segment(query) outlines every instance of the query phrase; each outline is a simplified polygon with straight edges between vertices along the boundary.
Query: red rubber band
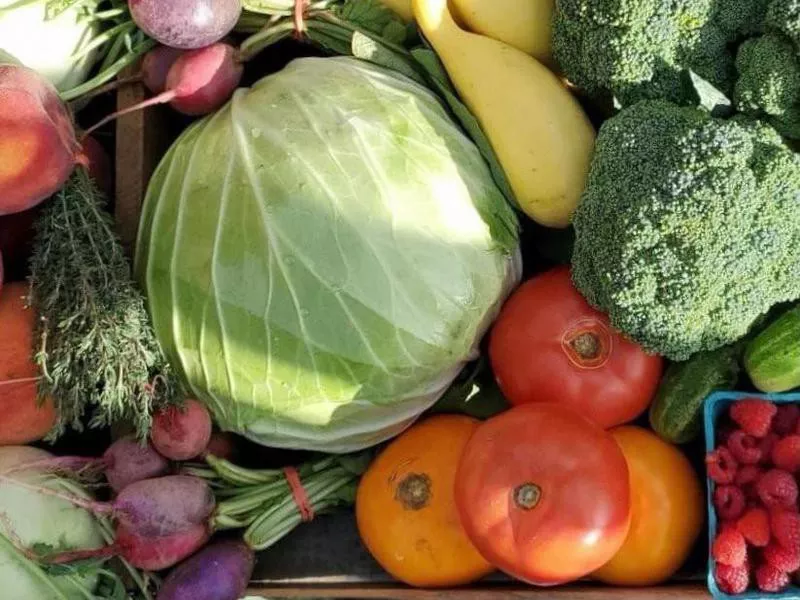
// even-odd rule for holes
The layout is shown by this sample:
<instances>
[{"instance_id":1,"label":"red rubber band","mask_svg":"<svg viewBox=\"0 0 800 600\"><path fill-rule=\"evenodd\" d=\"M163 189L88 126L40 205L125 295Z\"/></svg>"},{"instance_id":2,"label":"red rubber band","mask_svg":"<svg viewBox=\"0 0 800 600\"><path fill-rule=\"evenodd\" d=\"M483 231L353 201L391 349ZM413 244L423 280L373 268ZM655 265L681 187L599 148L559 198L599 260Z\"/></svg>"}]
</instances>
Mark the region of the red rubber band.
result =
<instances>
[{"instance_id":1,"label":"red rubber band","mask_svg":"<svg viewBox=\"0 0 800 600\"><path fill-rule=\"evenodd\" d=\"M302 519L305 523L314 519L314 511L295 467L287 467L283 469L294 500L299 510Z\"/></svg>"}]
</instances>

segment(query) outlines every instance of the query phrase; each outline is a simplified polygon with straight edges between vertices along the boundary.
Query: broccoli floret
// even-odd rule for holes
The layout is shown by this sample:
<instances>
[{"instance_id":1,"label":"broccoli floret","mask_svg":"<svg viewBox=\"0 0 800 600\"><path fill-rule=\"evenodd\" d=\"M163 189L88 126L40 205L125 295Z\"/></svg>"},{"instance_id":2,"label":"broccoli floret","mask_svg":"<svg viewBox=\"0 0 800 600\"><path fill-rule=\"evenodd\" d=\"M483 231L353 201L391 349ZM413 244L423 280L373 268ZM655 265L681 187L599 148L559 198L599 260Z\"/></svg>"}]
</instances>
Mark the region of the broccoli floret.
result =
<instances>
[{"instance_id":1,"label":"broccoli floret","mask_svg":"<svg viewBox=\"0 0 800 600\"><path fill-rule=\"evenodd\" d=\"M741 338L759 316L776 303L800 298L800 156L786 147L778 133L766 124L741 116L730 120L714 119L707 112L659 100L642 102L623 110L601 126L587 184L574 218L576 239L572 265L574 283L592 305L609 314L611 324L650 351L681 361L699 351L715 349Z\"/></svg>"},{"instance_id":2,"label":"broccoli floret","mask_svg":"<svg viewBox=\"0 0 800 600\"><path fill-rule=\"evenodd\" d=\"M747 40L740 46L736 61L738 76L734 93L734 103L739 111L761 118L765 118L788 137L795 137L799 123L797 119L800 102L800 57L795 46L789 39L778 33L769 33L764 35Z\"/></svg>"},{"instance_id":3,"label":"broccoli floret","mask_svg":"<svg viewBox=\"0 0 800 600\"><path fill-rule=\"evenodd\" d=\"M765 26L768 31L775 31L781 33L786 36L795 44L797 48L800 48L800 0L772 0L767 11L765 19Z\"/></svg>"},{"instance_id":4,"label":"broccoli floret","mask_svg":"<svg viewBox=\"0 0 800 600\"><path fill-rule=\"evenodd\" d=\"M737 108L742 112L775 117L782 117L800 102L800 58L794 45L791 41L780 34L772 33L749 39L740 46L736 61L738 76L735 89L734 98Z\"/></svg>"},{"instance_id":5,"label":"broccoli floret","mask_svg":"<svg viewBox=\"0 0 800 600\"><path fill-rule=\"evenodd\" d=\"M690 69L726 93L732 92L735 72L730 45L761 26L767 7L767 0L556 0L553 24L553 46L554 56L568 79L591 95L613 94L623 105L629 105L643 99L667 99L680 103L693 104L698 100L686 72Z\"/></svg>"}]
</instances>

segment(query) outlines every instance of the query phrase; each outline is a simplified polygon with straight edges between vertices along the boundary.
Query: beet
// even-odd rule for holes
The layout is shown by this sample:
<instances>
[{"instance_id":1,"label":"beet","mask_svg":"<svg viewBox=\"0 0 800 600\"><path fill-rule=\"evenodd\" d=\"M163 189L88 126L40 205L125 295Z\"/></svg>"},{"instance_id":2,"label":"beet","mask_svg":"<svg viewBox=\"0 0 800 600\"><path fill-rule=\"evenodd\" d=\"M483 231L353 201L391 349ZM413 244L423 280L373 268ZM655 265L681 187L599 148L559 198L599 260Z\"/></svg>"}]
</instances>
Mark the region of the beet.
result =
<instances>
[{"instance_id":1,"label":"beet","mask_svg":"<svg viewBox=\"0 0 800 600\"><path fill-rule=\"evenodd\" d=\"M165 475L169 469L169 462L149 445L142 445L132 436L127 436L114 442L106 451L102 457L105 464L105 475L108 482L114 491L119 492L131 484L139 481Z\"/></svg>"},{"instance_id":2,"label":"beet","mask_svg":"<svg viewBox=\"0 0 800 600\"><path fill-rule=\"evenodd\" d=\"M178 461L185 461L197 457L205 450L209 443L212 431L212 423L210 415L205 406L196 400L188 399L182 407L171 406L157 412L154 416L151 431L151 440L154 447L163 457Z\"/></svg>"},{"instance_id":3,"label":"beet","mask_svg":"<svg viewBox=\"0 0 800 600\"><path fill-rule=\"evenodd\" d=\"M127 530L143 537L160 537L187 530L193 526L208 523L215 507L215 497L210 487L203 479L186 475L173 475L163 477L148 479L133 483L122 490L111 506L111 511L117 522Z\"/></svg>"},{"instance_id":4,"label":"beet","mask_svg":"<svg viewBox=\"0 0 800 600\"><path fill-rule=\"evenodd\" d=\"M181 564L166 577L155 600L238 600L244 596L254 569L255 559L254 553L242 540L225 540L212 543Z\"/></svg>"},{"instance_id":5,"label":"beet","mask_svg":"<svg viewBox=\"0 0 800 600\"><path fill-rule=\"evenodd\" d=\"M115 552L136 568L149 571L160 571L171 567L193 554L203 546L211 537L211 532L208 524L199 524L182 531L165 536L155 537L144 537L131 532L121 525L116 528Z\"/></svg>"}]
</instances>

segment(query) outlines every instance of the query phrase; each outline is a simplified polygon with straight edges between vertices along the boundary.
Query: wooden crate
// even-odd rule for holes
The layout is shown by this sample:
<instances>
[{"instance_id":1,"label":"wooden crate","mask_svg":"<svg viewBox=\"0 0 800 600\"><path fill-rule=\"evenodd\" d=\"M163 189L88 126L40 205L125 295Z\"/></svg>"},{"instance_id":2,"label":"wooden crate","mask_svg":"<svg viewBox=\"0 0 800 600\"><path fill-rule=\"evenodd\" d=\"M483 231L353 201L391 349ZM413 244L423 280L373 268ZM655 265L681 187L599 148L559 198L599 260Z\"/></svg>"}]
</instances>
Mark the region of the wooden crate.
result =
<instances>
[{"instance_id":1,"label":"wooden crate","mask_svg":"<svg viewBox=\"0 0 800 600\"><path fill-rule=\"evenodd\" d=\"M469 588L442 590L416 590L395 582L379 567L360 543L352 512L343 512L335 515L324 516L307 525L303 525L275 546L259 554L250 595L263 598L295 597L318 598L346 598L490 600L510 599L601 600L698 600L710 597L704 580L696 575L663 586L648 588L614 588L588 582L553 588L536 588L520 585L500 575L491 576L480 584ZM121 117L117 123L116 150L116 192L115 215L121 237L128 248L134 245L142 203L150 175L183 123L175 114L165 109L155 108ZM146 93L140 86L128 86L118 93L118 108L125 108L143 99Z\"/></svg>"}]
</instances>

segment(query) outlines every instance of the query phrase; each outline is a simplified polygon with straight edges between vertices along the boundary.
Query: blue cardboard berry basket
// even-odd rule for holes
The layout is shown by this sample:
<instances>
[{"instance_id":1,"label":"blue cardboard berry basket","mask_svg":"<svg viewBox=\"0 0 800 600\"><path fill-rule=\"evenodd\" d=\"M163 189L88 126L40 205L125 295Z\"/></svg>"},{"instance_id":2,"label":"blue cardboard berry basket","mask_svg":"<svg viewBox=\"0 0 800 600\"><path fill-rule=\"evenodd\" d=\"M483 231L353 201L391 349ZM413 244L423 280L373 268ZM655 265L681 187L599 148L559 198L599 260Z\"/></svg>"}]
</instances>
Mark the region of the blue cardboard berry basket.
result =
<instances>
[{"instance_id":1,"label":"blue cardboard berry basket","mask_svg":"<svg viewBox=\"0 0 800 600\"><path fill-rule=\"evenodd\" d=\"M704 405L704 427L706 452L710 452L715 448L716 424L720 415L724 414L732 403L743 398L762 398L778 404L793 403L800 403L800 393L765 394L727 391L720 391L709 394ZM771 598L779 598L783 600L800 600L800 587L793 586L781 593L766 593L751 589L744 593L736 595L730 595L723 592L718 588L714 576L714 562L711 556L711 543L715 539L718 525L713 503L713 495L716 483L707 478L707 501L709 540L709 551L707 573L707 583L709 590L714 598L720 600L765 600Z\"/></svg>"}]
</instances>

